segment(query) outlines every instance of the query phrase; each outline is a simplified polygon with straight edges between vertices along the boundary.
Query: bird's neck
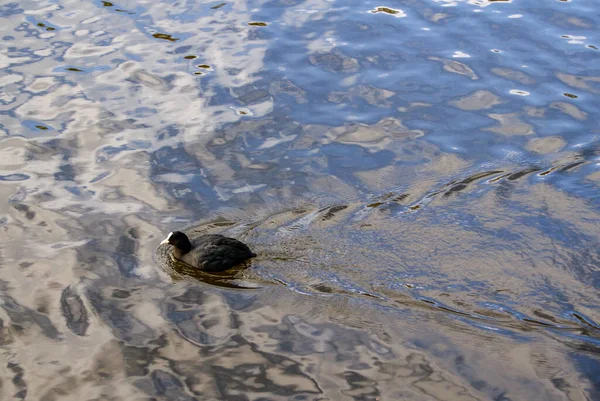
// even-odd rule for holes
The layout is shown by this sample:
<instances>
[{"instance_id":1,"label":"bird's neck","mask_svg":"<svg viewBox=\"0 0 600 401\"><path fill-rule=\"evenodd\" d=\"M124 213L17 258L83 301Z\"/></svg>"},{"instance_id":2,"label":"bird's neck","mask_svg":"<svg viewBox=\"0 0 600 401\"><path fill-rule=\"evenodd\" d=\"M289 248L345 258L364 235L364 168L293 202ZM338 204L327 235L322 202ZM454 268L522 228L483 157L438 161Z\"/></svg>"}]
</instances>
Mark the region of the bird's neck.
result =
<instances>
[{"instance_id":1,"label":"bird's neck","mask_svg":"<svg viewBox=\"0 0 600 401\"><path fill-rule=\"evenodd\" d=\"M173 255L176 259L180 259L188 252L184 252L178 248L174 248L173 251Z\"/></svg>"},{"instance_id":2,"label":"bird's neck","mask_svg":"<svg viewBox=\"0 0 600 401\"><path fill-rule=\"evenodd\" d=\"M184 241L180 241L175 248L175 251L179 252L182 255L186 254L191 251L192 247L191 243L187 239Z\"/></svg>"}]
</instances>

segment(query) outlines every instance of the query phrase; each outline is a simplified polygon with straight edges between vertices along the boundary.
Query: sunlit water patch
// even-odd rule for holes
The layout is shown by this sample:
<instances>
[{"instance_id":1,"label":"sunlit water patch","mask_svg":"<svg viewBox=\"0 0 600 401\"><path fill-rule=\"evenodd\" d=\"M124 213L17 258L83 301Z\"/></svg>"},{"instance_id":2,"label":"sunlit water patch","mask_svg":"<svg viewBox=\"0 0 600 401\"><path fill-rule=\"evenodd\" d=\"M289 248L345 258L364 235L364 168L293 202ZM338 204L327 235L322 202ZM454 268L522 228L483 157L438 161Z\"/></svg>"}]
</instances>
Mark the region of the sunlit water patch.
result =
<instances>
[{"instance_id":1,"label":"sunlit water patch","mask_svg":"<svg viewBox=\"0 0 600 401\"><path fill-rule=\"evenodd\" d=\"M19 1L0 5L0 230L0 349L6 361L1 374L0 399L162 399L166 400L237 399L583 400L600 398L600 258L600 153L597 6L593 1L552 1L539 5L521 1L317 2L59 2ZM160 242L169 231L186 228L227 234L246 241L259 256L223 274L200 273L172 259Z\"/></svg>"}]
</instances>

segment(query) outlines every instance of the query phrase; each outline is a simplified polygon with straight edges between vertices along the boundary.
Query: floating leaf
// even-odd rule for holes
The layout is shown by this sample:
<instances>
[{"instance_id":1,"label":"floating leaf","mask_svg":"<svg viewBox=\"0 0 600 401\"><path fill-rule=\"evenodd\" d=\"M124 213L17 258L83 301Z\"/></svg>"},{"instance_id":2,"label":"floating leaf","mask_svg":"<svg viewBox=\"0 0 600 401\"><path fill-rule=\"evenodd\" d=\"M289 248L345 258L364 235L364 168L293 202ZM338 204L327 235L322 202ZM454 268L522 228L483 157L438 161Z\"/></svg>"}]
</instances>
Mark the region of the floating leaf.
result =
<instances>
[{"instance_id":1,"label":"floating leaf","mask_svg":"<svg viewBox=\"0 0 600 401\"><path fill-rule=\"evenodd\" d=\"M161 33L156 33L152 35L154 38L166 40L173 42L174 42L180 39L179 38L175 38L170 35Z\"/></svg>"}]
</instances>

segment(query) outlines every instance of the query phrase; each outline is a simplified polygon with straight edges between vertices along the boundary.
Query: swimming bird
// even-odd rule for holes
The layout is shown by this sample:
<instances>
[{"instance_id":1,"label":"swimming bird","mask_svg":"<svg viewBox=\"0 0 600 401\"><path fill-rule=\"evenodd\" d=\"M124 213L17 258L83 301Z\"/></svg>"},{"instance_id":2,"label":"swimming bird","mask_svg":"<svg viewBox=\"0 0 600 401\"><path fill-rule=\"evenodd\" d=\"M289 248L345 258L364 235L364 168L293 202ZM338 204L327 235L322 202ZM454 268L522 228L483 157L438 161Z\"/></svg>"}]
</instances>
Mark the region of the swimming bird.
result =
<instances>
[{"instance_id":1,"label":"swimming bird","mask_svg":"<svg viewBox=\"0 0 600 401\"><path fill-rule=\"evenodd\" d=\"M251 251L247 245L233 238L229 238L218 234L208 234L195 237L191 241L185 233L178 231L172 231L160 245L167 244L173 246L172 254L174 258L200 270L210 272L218 272L226 270L235 266L257 255Z\"/></svg>"}]
</instances>

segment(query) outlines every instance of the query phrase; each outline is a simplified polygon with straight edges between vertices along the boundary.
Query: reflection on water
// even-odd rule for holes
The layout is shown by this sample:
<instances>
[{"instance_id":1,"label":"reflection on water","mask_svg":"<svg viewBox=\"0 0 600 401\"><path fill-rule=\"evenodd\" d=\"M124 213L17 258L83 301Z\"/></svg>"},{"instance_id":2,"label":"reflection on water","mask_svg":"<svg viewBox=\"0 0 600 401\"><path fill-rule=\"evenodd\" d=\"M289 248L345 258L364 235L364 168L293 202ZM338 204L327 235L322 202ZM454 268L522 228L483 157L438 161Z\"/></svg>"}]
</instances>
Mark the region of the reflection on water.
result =
<instances>
[{"instance_id":1,"label":"reflection on water","mask_svg":"<svg viewBox=\"0 0 600 401\"><path fill-rule=\"evenodd\" d=\"M600 83L596 4L590 0L545 2L543 8L518 1L423 1L380 3L325 1L217 2L20 1L0 5L0 232L0 352L0 398L23 400L551 400L591 400L600 398L600 253L600 132L598 126ZM170 230L183 228L222 233L247 241L259 256L243 266L221 274L198 273L172 260L158 244Z\"/></svg>"}]
</instances>

